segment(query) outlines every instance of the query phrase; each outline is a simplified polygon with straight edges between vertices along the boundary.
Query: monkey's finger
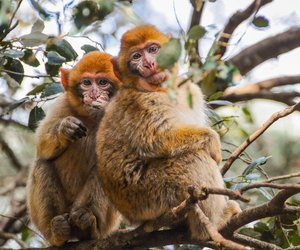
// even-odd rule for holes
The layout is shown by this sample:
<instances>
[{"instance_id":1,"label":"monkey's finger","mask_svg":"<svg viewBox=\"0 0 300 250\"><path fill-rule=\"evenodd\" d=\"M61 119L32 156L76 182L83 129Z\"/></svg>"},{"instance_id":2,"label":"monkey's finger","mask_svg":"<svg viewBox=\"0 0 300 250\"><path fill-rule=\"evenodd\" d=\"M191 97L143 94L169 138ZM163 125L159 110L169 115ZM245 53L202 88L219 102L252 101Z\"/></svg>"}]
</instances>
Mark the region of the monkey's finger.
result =
<instances>
[{"instance_id":1,"label":"monkey's finger","mask_svg":"<svg viewBox=\"0 0 300 250\"><path fill-rule=\"evenodd\" d=\"M87 131L87 129L81 122L78 126L84 131Z\"/></svg>"}]
</instances>

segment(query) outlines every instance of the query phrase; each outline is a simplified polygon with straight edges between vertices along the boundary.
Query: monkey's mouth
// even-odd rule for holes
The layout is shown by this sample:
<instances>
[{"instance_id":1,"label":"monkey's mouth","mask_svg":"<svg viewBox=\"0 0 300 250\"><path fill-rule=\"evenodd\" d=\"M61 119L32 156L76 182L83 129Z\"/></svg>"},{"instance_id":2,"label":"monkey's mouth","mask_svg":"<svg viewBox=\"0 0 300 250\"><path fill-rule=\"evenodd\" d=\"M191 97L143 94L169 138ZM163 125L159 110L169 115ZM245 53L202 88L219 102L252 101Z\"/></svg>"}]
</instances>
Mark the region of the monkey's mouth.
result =
<instances>
[{"instance_id":1,"label":"monkey's mouth","mask_svg":"<svg viewBox=\"0 0 300 250\"><path fill-rule=\"evenodd\" d=\"M108 95L101 95L101 96L95 99L96 98L92 98L89 96L85 96L85 99L84 97L83 101L88 107L95 109L101 109L103 108L109 103L110 99Z\"/></svg>"},{"instance_id":2,"label":"monkey's mouth","mask_svg":"<svg viewBox=\"0 0 300 250\"><path fill-rule=\"evenodd\" d=\"M143 77L145 81L149 83L150 84L155 85L159 85L168 80L170 76L170 73L166 70L164 71L156 72L149 76L145 77Z\"/></svg>"}]
</instances>

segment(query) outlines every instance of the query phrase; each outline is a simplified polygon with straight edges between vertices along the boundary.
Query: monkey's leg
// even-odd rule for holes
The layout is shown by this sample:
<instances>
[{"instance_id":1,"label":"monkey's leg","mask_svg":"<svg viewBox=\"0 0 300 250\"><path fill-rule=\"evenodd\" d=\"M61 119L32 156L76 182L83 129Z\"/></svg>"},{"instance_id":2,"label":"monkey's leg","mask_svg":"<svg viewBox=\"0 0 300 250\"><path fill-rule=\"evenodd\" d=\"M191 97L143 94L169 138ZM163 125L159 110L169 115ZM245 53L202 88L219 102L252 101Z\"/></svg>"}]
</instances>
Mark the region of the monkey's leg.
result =
<instances>
[{"instance_id":1,"label":"monkey's leg","mask_svg":"<svg viewBox=\"0 0 300 250\"><path fill-rule=\"evenodd\" d=\"M219 137L217 133L213 130L207 127L201 127L189 125L180 125L171 129L159 131L160 132L153 134L150 130L148 138L151 138L151 140L146 139L137 137L133 140L132 145L139 149L140 156L147 158L170 157L181 155L187 153L194 152L198 150L203 150L208 152L214 160L218 163L221 161L221 145ZM147 131L145 131L145 138L147 135Z\"/></svg>"},{"instance_id":2,"label":"monkey's leg","mask_svg":"<svg viewBox=\"0 0 300 250\"><path fill-rule=\"evenodd\" d=\"M68 221L68 217L65 213L67 210L66 200L63 194L63 189L59 179L55 171L55 168L52 163L41 160L37 161L32 173L28 186L28 207L30 212L31 218L33 222L49 242L52 245L58 246L62 245L71 238L71 228Z\"/></svg>"},{"instance_id":3,"label":"monkey's leg","mask_svg":"<svg viewBox=\"0 0 300 250\"><path fill-rule=\"evenodd\" d=\"M70 216L72 223L78 227L82 232L90 231L89 237L93 239L97 239L105 237L109 232L116 224L118 225L118 216L115 210L111 204L108 200L102 189L100 181L96 171L96 165L92 170L82 190L76 199L72 206ZM86 238L84 233L80 233L76 237L82 238Z\"/></svg>"}]
</instances>

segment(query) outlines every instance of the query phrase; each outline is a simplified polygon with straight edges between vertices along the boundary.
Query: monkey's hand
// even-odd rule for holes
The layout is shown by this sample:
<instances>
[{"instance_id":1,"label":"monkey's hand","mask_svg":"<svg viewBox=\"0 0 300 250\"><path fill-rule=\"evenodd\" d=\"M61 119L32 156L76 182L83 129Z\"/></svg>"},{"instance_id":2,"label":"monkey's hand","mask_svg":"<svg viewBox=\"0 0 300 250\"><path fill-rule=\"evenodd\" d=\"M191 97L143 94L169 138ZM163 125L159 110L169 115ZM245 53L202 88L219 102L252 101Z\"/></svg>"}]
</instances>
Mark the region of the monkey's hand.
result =
<instances>
[{"instance_id":1,"label":"monkey's hand","mask_svg":"<svg viewBox=\"0 0 300 250\"><path fill-rule=\"evenodd\" d=\"M72 223L73 224L79 228L83 231L84 231L90 228L93 231L96 227L96 218L92 212L88 208L84 207L79 207L81 208L73 208L70 213L71 224Z\"/></svg>"},{"instance_id":2,"label":"monkey's hand","mask_svg":"<svg viewBox=\"0 0 300 250\"><path fill-rule=\"evenodd\" d=\"M68 140L73 141L77 140L85 136L86 136L87 129L82 122L78 119L72 116L66 116L61 122L59 126L59 133L64 135Z\"/></svg>"},{"instance_id":3,"label":"monkey's hand","mask_svg":"<svg viewBox=\"0 0 300 250\"><path fill-rule=\"evenodd\" d=\"M54 217L51 221L51 233L52 235L51 240L51 244L58 246L62 245L63 244L71 238L71 227L68 221L68 214L62 214L64 215L59 215Z\"/></svg>"}]
</instances>

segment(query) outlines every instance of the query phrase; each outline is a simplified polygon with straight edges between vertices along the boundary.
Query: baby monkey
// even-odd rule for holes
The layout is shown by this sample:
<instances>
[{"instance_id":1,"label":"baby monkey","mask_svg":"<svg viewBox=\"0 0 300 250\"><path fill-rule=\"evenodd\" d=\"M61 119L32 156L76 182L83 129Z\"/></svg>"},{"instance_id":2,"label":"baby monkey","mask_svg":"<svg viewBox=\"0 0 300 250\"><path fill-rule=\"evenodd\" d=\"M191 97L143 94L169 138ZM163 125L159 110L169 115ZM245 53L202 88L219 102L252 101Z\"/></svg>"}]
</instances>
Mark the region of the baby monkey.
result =
<instances>
[{"instance_id":1,"label":"baby monkey","mask_svg":"<svg viewBox=\"0 0 300 250\"><path fill-rule=\"evenodd\" d=\"M83 239L98 239L106 236L119 226L119 214L104 193L101 181L97 173L95 147L95 140L96 132L106 107L120 86L120 82L113 72L112 58L109 54L98 52L91 52L86 55L70 70L61 68L61 81L65 92L57 98L50 111L41 122L36 132L36 159L31 171L27 187L27 203L30 217L32 221L51 245L60 246L72 238Z\"/></svg>"}]
</instances>

